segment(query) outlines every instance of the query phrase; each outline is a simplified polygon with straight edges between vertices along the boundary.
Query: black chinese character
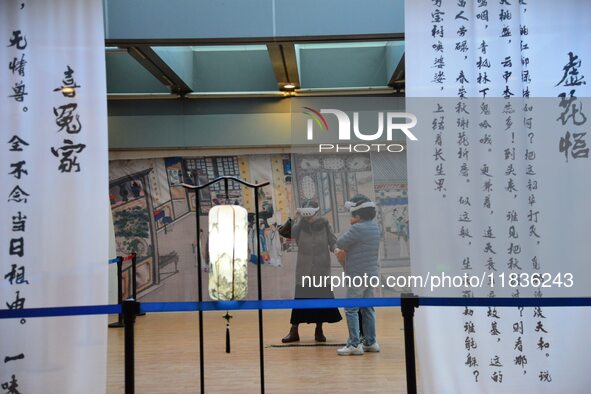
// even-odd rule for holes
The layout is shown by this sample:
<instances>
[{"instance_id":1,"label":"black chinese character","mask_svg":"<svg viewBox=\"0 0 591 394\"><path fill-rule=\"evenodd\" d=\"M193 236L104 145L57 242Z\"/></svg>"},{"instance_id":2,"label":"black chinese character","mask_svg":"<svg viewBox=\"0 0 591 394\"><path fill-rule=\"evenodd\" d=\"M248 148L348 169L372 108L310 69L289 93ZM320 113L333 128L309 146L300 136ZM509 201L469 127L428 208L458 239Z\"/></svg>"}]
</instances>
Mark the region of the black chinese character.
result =
<instances>
[{"instance_id":1,"label":"black chinese character","mask_svg":"<svg viewBox=\"0 0 591 394\"><path fill-rule=\"evenodd\" d=\"M1 384L1 388L4 390L8 390L3 394L20 394L20 391L17 390L18 384L18 382L14 374L13 374L10 381Z\"/></svg>"},{"instance_id":2,"label":"black chinese character","mask_svg":"<svg viewBox=\"0 0 591 394\"><path fill-rule=\"evenodd\" d=\"M11 310L24 309L24 305L26 300L24 297L20 297L20 291L16 291L16 300L11 303L5 303L8 309Z\"/></svg>"},{"instance_id":3,"label":"black chinese character","mask_svg":"<svg viewBox=\"0 0 591 394\"><path fill-rule=\"evenodd\" d=\"M23 214L19 211L17 215L12 217L12 231L15 232L24 232L25 230L25 221L27 218L26 216L22 215Z\"/></svg>"},{"instance_id":4,"label":"black chinese character","mask_svg":"<svg viewBox=\"0 0 591 394\"><path fill-rule=\"evenodd\" d=\"M7 142L11 145L11 149L8 151L23 151L22 147L20 146L23 145L28 146L29 144L25 141L20 138L16 135L15 135Z\"/></svg>"},{"instance_id":5,"label":"black chinese character","mask_svg":"<svg viewBox=\"0 0 591 394\"><path fill-rule=\"evenodd\" d=\"M566 162L568 162L569 150L572 145L571 155L574 159L585 158L589 158L589 149L586 144L586 140L584 138L587 133L573 133L572 136L574 140L574 146L570 139L571 133L567 131L564 137L561 137L559 143L559 152L563 153L564 151Z\"/></svg>"},{"instance_id":6,"label":"black chinese character","mask_svg":"<svg viewBox=\"0 0 591 394\"><path fill-rule=\"evenodd\" d=\"M12 38L9 39L10 45L9 43L8 47L16 46L17 50L22 50L26 48L27 44L27 42L26 37L22 36L21 34L22 34L20 30L17 30L12 32Z\"/></svg>"},{"instance_id":7,"label":"black chinese character","mask_svg":"<svg viewBox=\"0 0 591 394\"><path fill-rule=\"evenodd\" d=\"M9 255L15 255L21 257L23 257L24 253L24 239L25 238L22 237L18 238L14 238L10 240L9 247Z\"/></svg>"},{"instance_id":8,"label":"black chinese character","mask_svg":"<svg viewBox=\"0 0 591 394\"><path fill-rule=\"evenodd\" d=\"M555 86L557 86L564 82L564 86L579 86L587 82L583 81L584 77L583 75L579 76L578 68L581 67L581 60L579 60L578 56L573 54L572 52L568 52L569 60L567 64L563 68L564 73L561 79Z\"/></svg>"},{"instance_id":9,"label":"black chinese character","mask_svg":"<svg viewBox=\"0 0 591 394\"><path fill-rule=\"evenodd\" d=\"M56 116L56 125L60 127L59 132L66 128L66 132L70 134L75 134L81 132L81 125L79 119L79 115L73 112L78 108L76 103L69 104L63 105L57 108L53 108L54 115Z\"/></svg>"},{"instance_id":10,"label":"black chinese character","mask_svg":"<svg viewBox=\"0 0 591 394\"><path fill-rule=\"evenodd\" d=\"M16 284L29 284L28 280L25 279L25 267L23 266L18 267L16 264L12 264L11 267L11 271L7 273L4 277L11 285Z\"/></svg>"},{"instance_id":11,"label":"black chinese character","mask_svg":"<svg viewBox=\"0 0 591 394\"><path fill-rule=\"evenodd\" d=\"M54 89L53 91L61 91L63 96L71 98L76 96L76 89L81 86L77 85L73 77L74 70L68 65L66 70L64 73L65 78L62 81L63 85L59 87Z\"/></svg>"},{"instance_id":12,"label":"black chinese character","mask_svg":"<svg viewBox=\"0 0 591 394\"><path fill-rule=\"evenodd\" d=\"M13 189L9 195L8 201L13 201L18 203L22 202L27 203L27 198L29 195L17 185Z\"/></svg>"},{"instance_id":13,"label":"black chinese character","mask_svg":"<svg viewBox=\"0 0 591 394\"><path fill-rule=\"evenodd\" d=\"M7 363L11 361L15 361L20 360L25 358L24 354L22 353L15 356L6 356L4 359L4 363Z\"/></svg>"},{"instance_id":14,"label":"black chinese character","mask_svg":"<svg viewBox=\"0 0 591 394\"><path fill-rule=\"evenodd\" d=\"M25 65L27 62L24 58L24 52L21 56L20 60L16 57L14 57L12 61L9 64L9 70L14 74L15 72L22 77L26 76L25 75Z\"/></svg>"},{"instance_id":15,"label":"black chinese character","mask_svg":"<svg viewBox=\"0 0 591 394\"><path fill-rule=\"evenodd\" d=\"M10 172L9 171L9 175L14 175L15 178L20 179L22 175L23 174L28 175L28 171L25 169L23 169L23 166L27 163L24 161L20 161L15 163L11 163L11 168L15 168Z\"/></svg>"},{"instance_id":16,"label":"black chinese character","mask_svg":"<svg viewBox=\"0 0 591 394\"><path fill-rule=\"evenodd\" d=\"M12 87L14 94L8 96L8 97L12 97L18 102L23 102L24 100L24 96L29 94L26 91L26 87L23 81L19 81L21 82L16 82L14 87Z\"/></svg>"},{"instance_id":17,"label":"black chinese character","mask_svg":"<svg viewBox=\"0 0 591 394\"><path fill-rule=\"evenodd\" d=\"M51 148L51 153L56 157L60 157L61 154L60 163L58 169L61 173L70 172L80 172L80 166L77 160L77 156L73 153L81 153L87 145L81 144L75 144L70 140L64 139L64 146L57 148Z\"/></svg>"}]
</instances>

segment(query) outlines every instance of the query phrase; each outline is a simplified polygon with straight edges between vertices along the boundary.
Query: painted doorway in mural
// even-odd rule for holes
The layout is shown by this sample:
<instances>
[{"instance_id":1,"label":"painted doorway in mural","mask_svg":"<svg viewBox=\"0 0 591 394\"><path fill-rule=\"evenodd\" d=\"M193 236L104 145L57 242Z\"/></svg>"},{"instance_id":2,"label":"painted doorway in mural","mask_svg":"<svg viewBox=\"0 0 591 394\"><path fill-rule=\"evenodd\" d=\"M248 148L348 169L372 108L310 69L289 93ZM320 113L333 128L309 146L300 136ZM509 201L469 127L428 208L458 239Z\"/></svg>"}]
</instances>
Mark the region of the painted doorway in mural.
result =
<instances>
[{"instance_id":1,"label":"painted doorway in mural","mask_svg":"<svg viewBox=\"0 0 591 394\"><path fill-rule=\"evenodd\" d=\"M155 233L155 222L153 212L152 202L150 198L148 175L152 169L148 169L110 182L109 195L113 218L117 255L125 256L135 252L137 256L137 268L136 277L138 294L159 282L158 263L158 248ZM123 267L123 274L122 285L124 298L131 296L131 262L126 262Z\"/></svg>"},{"instance_id":2,"label":"painted doorway in mural","mask_svg":"<svg viewBox=\"0 0 591 394\"><path fill-rule=\"evenodd\" d=\"M320 155L309 154L305 155L295 155L294 160L296 167L297 187L297 196L296 205L298 206L306 200L313 200L318 202L322 213L332 225L335 233L340 234L350 226L350 213L345 210L344 206L346 201L353 196L360 193L372 198L374 194L374 186L370 158L368 154L350 154Z\"/></svg>"}]
</instances>

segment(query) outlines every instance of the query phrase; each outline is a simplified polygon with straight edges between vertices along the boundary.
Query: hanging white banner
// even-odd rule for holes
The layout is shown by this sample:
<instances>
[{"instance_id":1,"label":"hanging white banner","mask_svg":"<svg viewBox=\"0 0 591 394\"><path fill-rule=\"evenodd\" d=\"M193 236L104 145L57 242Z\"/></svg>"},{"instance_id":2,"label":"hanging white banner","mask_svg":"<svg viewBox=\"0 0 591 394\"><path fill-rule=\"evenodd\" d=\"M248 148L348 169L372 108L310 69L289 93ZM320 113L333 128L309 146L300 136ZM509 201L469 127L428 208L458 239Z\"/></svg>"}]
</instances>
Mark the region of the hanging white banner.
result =
<instances>
[{"instance_id":1,"label":"hanging white banner","mask_svg":"<svg viewBox=\"0 0 591 394\"><path fill-rule=\"evenodd\" d=\"M0 117L2 121L0 165L1 170L0 227L0 306L8 309L107 304L108 219L107 126L103 17L102 0L22 0L0 2L0 55L1 73ZM0 384L3 392L36 393L50 392L71 393L104 393L106 388L106 316L84 316L1 320L0 327L3 338L0 342Z\"/></svg>"},{"instance_id":2,"label":"hanging white banner","mask_svg":"<svg viewBox=\"0 0 591 394\"><path fill-rule=\"evenodd\" d=\"M578 1L485 1L415 0L406 2L405 17L407 111L417 114L416 142L408 142L408 162L411 262L412 274L442 278L414 291L424 297L546 297L589 296L588 286L590 245L583 235L591 217L588 201L591 194L589 149L591 142L586 111L590 91L586 76L591 70L591 49L581 38L591 32L587 19L591 14L591 3ZM586 329L591 321L591 310L583 308L419 308L415 322L422 390L426 393L456 393L588 392L591 378L581 370L591 362L590 353L577 350L591 346Z\"/></svg>"}]
</instances>

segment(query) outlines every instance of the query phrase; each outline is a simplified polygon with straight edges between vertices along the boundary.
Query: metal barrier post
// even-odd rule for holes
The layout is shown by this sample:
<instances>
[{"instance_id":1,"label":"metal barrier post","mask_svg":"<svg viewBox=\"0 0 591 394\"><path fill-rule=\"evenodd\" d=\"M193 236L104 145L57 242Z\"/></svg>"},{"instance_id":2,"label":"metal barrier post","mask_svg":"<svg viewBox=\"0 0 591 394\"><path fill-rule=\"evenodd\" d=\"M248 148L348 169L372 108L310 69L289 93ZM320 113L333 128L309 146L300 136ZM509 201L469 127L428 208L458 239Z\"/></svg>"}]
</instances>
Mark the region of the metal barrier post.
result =
<instances>
[{"instance_id":1,"label":"metal barrier post","mask_svg":"<svg viewBox=\"0 0 591 394\"><path fill-rule=\"evenodd\" d=\"M117 301L120 306L123 300L122 285L122 268L123 256L117 256L117 285ZM123 321L123 317L122 313L118 313L118 320L108 325L109 328L121 328L124 326Z\"/></svg>"},{"instance_id":2,"label":"metal barrier post","mask_svg":"<svg viewBox=\"0 0 591 394\"><path fill-rule=\"evenodd\" d=\"M416 366L415 354L414 331L414 309L419 307L419 301L418 297L411 293L403 293L401 296L401 310L403 318L404 328L405 353L406 373L407 393L412 394L417 394Z\"/></svg>"},{"instance_id":3,"label":"metal barrier post","mask_svg":"<svg viewBox=\"0 0 591 394\"><path fill-rule=\"evenodd\" d=\"M132 299L128 299L124 301L122 306L125 329L124 334L124 346L125 368L125 394L134 394L135 390L135 373L134 368L135 364L134 349L134 326L136 315L140 312L139 303Z\"/></svg>"}]
</instances>

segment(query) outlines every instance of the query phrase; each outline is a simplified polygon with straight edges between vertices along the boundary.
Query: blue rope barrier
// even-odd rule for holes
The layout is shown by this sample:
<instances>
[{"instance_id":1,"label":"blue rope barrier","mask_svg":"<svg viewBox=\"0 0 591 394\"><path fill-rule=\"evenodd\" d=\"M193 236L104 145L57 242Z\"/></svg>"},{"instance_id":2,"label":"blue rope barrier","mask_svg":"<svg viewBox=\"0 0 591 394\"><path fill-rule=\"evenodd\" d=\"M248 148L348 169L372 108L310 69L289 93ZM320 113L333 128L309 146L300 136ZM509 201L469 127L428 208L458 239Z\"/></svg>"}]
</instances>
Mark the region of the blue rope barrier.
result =
<instances>
[{"instance_id":1,"label":"blue rope barrier","mask_svg":"<svg viewBox=\"0 0 591 394\"><path fill-rule=\"evenodd\" d=\"M538 306L542 307L580 307L591 306L591 298L587 297L581 298L569 298L565 297L541 298L488 298L484 297L480 298L469 298L436 297L418 297L419 306L438 306L442 307L465 306L479 306L512 307L534 307Z\"/></svg>"},{"instance_id":2,"label":"blue rope barrier","mask_svg":"<svg viewBox=\"0 0 591 394\"><path fill-rule=\"evenodd\" d=\"M102 305L80 306L55 307L43 308L11 309L13 310L0 310L0 319L19 318L50 317L86 315L118 314L122 312L122 306L118 304L112 305Z\"/></svg>"},{"instance_id":3,"label":"blue rope barrier","mask_svg":"<svg viewBox=\"0 0 591 394\"><path fill-rule=\"evenodd\" d=\"M252 310L330 308L341 307L401 307L401 298L356 298L354 299L308 299L286 300L268 300L222 301L190 302L152 302L140 304L140 312L175 312L233 310ZM468 306L521 307L591 307L591 298L495 298L419 298L419 306L459 307ZM109 305L79 306L9 310L0 310L0 319L85 315L116 314L122 313L121 304Z\"/></svg>"},{"instance_id":4,"label":"blue rope barrier","mask_svg":"<svg viewBox=\"0 0 591 394\"><path fill-rule=\"evenodd\" d=\"M274 309L300 309L323 308L348 307L367 307L372 306L377 307L396 306L400 306L400 298L365 298L363 299L308 299L286 300L270 300L222 301L213 301L201 302L201 309L198 302L145 303L141 303L140 308L141 312L163 312L196 311L201 310L205 311L222 310L256 310L261 309L265 310Z\"/></svg>"},{"instance_id":5,"label":"blue rope barrier","mask_svg":"<svg viewBox=\"0 0 591 394\"><path fill-rule=\"evenodd\" d=\"M114 259L109 259L108 262L108 264L113 264L118 262L119 260L119 258L112 258Z\"/></svg>"}]
</instances>

